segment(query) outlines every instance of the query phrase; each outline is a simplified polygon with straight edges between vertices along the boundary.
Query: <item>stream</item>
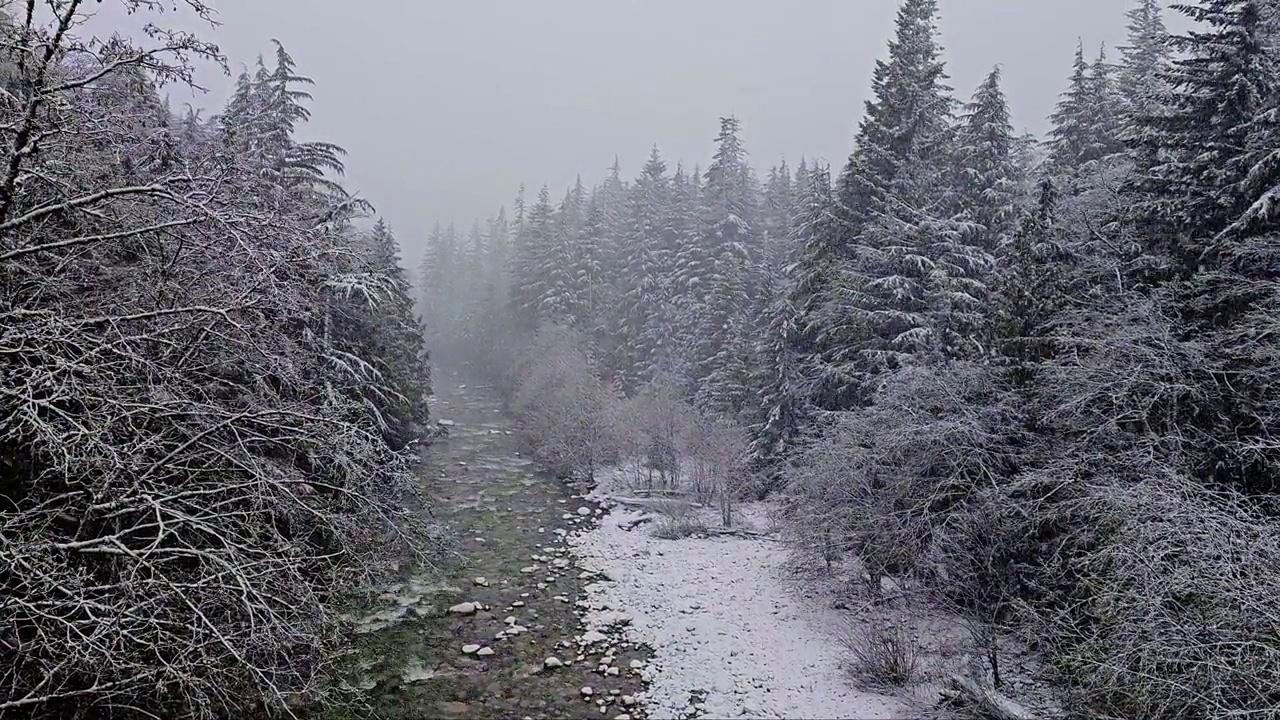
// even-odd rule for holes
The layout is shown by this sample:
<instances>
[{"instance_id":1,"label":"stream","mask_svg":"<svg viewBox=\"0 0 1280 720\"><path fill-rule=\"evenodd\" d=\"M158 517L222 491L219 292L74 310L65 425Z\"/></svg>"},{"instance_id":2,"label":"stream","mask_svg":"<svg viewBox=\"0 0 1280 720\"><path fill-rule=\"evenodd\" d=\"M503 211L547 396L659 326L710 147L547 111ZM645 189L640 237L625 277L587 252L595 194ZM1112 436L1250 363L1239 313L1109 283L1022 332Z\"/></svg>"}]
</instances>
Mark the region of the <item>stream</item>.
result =
<instances>
[{"instance_id":1,"label":"stream","mask_svg":"<svg viewBox=\"0 0 1280 720\"><path fill-rule=\"evenodd\" d=\"M384 597L392 608L364 618L360 627L365 684L379 717L397 720L428 718L639 718L632 706L634 694L643 690L637 668L646 658L645 649L624 646L605 652L583 647L578 638L583 632L575 606L584 585L600 577L580 570L567 549L564 535L597 523L597 507L575 496L568 484L537 471L521 453L496 391L442 371L436 375L432 416L448 425L449 435L429 447L419 471L435 515L457 534L462 556L446 565L442 576L414 578L388 589ZM478 605L474 612L467 612L466 602Z\"/></svg>"}]
</instances>

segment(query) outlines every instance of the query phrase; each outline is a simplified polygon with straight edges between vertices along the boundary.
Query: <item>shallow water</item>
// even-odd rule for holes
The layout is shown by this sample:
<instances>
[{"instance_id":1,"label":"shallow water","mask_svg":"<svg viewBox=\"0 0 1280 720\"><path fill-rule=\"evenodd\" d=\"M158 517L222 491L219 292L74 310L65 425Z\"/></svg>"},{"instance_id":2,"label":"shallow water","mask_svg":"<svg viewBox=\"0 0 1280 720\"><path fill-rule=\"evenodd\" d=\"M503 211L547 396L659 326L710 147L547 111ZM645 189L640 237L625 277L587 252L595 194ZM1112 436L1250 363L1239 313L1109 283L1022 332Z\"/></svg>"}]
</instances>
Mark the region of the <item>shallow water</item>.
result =
<instances>
[{"instance_id":1,"label":"shallow water","mask_svg":"<svg viewBox=\"0 0 1280 720\"><path fill-rule=\"evenodd\" d=\"M580 621L573 608L590 576L581 577L558 532L584 527L576 509L590 504L575 498L567 484L538 472L520 453L495 392L454 375L438 373L432 418L454 421L449 434L426 451L427 458L420 470L428 496L434 500L433 514L458 533L463 559L444 569L443 577L416 578L387 589L383 597L389 607L362 619L361 683L379 716L391 719L448 718L612 718L624 712L639 717L620 700L642 689L636 674L603 675L591 655L577 662ZM451 614L447 608L463 602L476 602L484 608L470 615ZM614 652L615 665L624 668L640 651ZM463 654L464 644L493 649L493 655ZM550 655L569 664L550 671L542 666ZM581 695L584 685L592 688L591 699ZM482 576L486 587L473 582Z\"/></svg>"}]
</instances>

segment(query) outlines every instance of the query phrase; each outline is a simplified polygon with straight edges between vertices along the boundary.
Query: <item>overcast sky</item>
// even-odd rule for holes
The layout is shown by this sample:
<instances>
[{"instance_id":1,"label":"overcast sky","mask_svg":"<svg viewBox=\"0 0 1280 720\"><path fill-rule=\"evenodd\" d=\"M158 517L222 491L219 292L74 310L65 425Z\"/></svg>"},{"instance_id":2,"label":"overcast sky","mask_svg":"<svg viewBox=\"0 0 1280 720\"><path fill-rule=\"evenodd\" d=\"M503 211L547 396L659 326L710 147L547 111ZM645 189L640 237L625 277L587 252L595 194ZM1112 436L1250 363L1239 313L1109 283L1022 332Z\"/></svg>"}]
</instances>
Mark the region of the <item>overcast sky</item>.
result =
<instances>
[{"instance_id":1,"label":"overcast sky","mask_svg":"<svg viewBox=\"0 0 1280 720\"><path fill-rule=\"evenodd\" d=\"M413 257L432 220L455 220L463 227L510 202L520 184L549 184L557 197L579 172L590 185L600 179L617 154L626 177L634 177L654 142L673 167L676 159L706 164L721 115L737 114L748 150L760 170L784 157L819 156L838 166L846 158L874 68L892 31L898 0L211 0L223 25L211 34L237 69L271 50L270 38L280 38L302 71L316 80L310 135L347 147L349 185L373 202ZM1111 48L1123 40L1123 15L1137 0L942 0L941 26L952 83L965 100L990 67L1001 63L1016 127L1040 133L1066 80L1077 38L1083 38L1091 57L1103 41ZM217 107L226 96L232 80L209 72L200 78L212 91L196 103ZM171 95L175 107L193 98L177 91Z\"/></svg>"}]
</instances>

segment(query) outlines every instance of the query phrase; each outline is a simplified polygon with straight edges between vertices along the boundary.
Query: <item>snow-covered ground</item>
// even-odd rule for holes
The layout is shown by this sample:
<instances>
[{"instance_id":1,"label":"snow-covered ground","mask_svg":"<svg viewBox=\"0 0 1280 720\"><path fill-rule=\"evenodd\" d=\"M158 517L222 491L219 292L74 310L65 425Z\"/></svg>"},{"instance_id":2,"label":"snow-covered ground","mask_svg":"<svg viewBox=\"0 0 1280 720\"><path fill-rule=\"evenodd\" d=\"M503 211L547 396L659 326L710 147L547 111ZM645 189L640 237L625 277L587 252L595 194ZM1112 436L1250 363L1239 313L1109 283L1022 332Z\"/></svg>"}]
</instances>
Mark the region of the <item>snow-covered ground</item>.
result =
<instances>
[{"instance_id":1,"label":"snow-covered ground","mask_svg":"<svg viewBox=\"0 0 1280 720\"><path fill-rule=\"evenodd\" d=\"M836 636L840 620L834 612L801 599L781 580L785 551L778 542L763 538L721 537L664 540L653 537L647 524L627 530L621 526L643 514L618 506L605 515L599 528L571 537L569 543L583 566L611 579L588 585L587 627L605 629L624 616L630 620L625 639L649 645L656 654L644 671L651 686L644 701L650 719L689 717L691 692L703 698L699 716L716 718L906 718L914 715L902 701L854 689L840 666L845 653Z\"/></svg>"}]
</instances>

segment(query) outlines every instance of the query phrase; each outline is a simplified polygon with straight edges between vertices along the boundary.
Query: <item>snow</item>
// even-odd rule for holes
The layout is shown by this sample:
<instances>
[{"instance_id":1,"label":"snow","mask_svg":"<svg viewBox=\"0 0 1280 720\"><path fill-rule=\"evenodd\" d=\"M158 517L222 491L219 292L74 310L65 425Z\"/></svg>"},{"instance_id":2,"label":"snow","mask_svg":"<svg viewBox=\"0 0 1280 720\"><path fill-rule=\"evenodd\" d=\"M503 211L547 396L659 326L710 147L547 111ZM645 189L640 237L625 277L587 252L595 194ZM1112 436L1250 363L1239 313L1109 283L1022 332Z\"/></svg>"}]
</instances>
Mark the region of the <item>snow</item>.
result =
<instances>
[{"instance_id":1,"label":"snow","mask_svg":"<svg viewBox=\"0 0 1280 720\"><path fill-rule=\"evenodd\" d=\"M650 646L656 654L644 672L650 683L645 699L649 718L661 719L687 716L690 693L696 690L706 693L701 716L719 718L905 718L914 715L902 701L853 688L840 666L845 653L832 630L840 625L834 611L813 606L794 596L781 579L785 550L775 541L734 537L662 540L650 536L643 525L629 532L619 526L642 514L617 507L603 517L600 527L571 537L570 544L583 566L610 579L588 585L586 623L589 628L611 628L621 618L630 618L625 639Z\"/></svg>"}]
</instances>

